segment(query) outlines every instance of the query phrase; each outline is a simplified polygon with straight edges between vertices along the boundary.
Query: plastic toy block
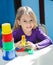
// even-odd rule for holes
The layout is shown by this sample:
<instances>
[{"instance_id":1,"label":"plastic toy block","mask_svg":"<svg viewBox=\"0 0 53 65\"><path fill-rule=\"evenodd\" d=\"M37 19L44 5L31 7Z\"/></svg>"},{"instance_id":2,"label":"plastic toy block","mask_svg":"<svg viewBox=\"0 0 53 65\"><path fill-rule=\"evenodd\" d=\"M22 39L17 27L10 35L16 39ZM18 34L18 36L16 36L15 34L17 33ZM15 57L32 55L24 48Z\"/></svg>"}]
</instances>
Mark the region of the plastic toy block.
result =
<instances>
[{"instance_id":1,"label":"plastic toy block","mask_svg":"<svg viewBox=\"0 0 53 65\"><path fill-rule=\"evenodd\" d=\"M27 52L30 50L28 49L23 50L26 52Z\"/></svg>"},{"instance_id":2,"label":"plastic toy block","mask_svg":"<svg viewBox=\"0 0 53 65\"><path fill-rule=\"evenodd\" d=\"M20 50L20 48L15 48L15 50Z\"/></svg>"},{"instance_id":3,"label":"plastic toy block","mask_svg":"<svg viewBox=\"0 0 53 65\"><path fill-rule=\"evenodd\" d=\"M15 49L14 42L12 41L10 42L3 42L3 50L8 51L12 51L10 50Z\"/></svg>"},{"instance_id":4,"label":"plastic toy block","mask_svg":"<svg viewBox=\"0 0 53 65\"><path fill-rule=\"evenodd\" d=\"M13 36L11 32L10 34L2 34L2 41L5 42L9 42L13 40Z\"/></svg>"},{"instance_id":5,"label":"plastic toy block","mask_svg":"<svg viewBox=\"0 0 53 65\"><path fill-rule=\"evenodd\" d=\"M25 35L22 35L21 42L22 46L25 46L26 44L26 40Z\"/></svg>"},{"instance_id":6,"label":"plastic toy block","mask_svg":"<svg viewBox=\"0 0 53 65\"><path fill-rule=\"evenodd\" d=\"M28 50L28 54L33 54L34 52L32 49L30 50Z\"/></svg>"},{"instance_id":7,"label":"plastic toy block","mask_svg":"<svg viewBox=\"0 0 53 65\"><path fill-rule=\"evenodd\" d=\"M18 49L17 47L16 51L19 52L24 52L24 48Z\"/></svg>"},{"instance_id":8,"label":"plastic toy block","mask_svg":"<svg viewBox=\"0 0 53 65\"><path fill-rule=\"evenodd\" d=\"M30 49L25 49L25 53L26 52L29 54L33 54L34 52L34 50Z\"/></svg>"},{"instance_id":9,"label":"plastic toy block","mask_svg":"<svg viewBox=\"0 0 53 65\"><path fill-rule=\"evenodd\" d=\"M16 56L15 50L14 41L12 33L11 27L10 23L5 23L3 24L2 25L2 42L3 48L2 46L3 52L3 59L9 61L7 60L11 60L15 58Z\"/></svg>"},{"instance_id":10,"label":"plastic toy block","mask_svg":"<svg viewBox=\"0 0 53 65\"><path fill-rule=\"evenodd\" d=\"M2 34L8 34L12 33L11 26L9 23L5 23L3 24L2 25Z\"/></svg>"},{"instance_id":11,"label":"plastic toy block","mask_svg":"<svg viewBox=\"0 0 53 65\"><path fill-rule=\"evenodd\" d=\"M15 58L16 56L17 58L16 52L15 54L15 50L7 51L3 50L3 59L9 61Z\"/></svg>"}]
</instances>

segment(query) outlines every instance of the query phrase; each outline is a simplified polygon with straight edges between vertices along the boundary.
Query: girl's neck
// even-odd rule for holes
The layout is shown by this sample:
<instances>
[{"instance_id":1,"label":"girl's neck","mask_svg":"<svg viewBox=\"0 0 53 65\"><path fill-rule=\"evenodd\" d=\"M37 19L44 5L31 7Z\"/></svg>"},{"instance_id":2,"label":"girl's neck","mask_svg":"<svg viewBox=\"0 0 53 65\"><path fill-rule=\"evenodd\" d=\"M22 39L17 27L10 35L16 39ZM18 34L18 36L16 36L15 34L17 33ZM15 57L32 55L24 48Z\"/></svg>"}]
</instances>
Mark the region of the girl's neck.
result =
<instances>
[{"instance_id":1,"label":"girl's neck","mask_svg":"<svg viewBox=\"0 0 53 65\"><path fill-rule=\"evenodd\" d=\"M30 36L32 33L32 31L29 31L23 30L24 34L28 36Z\"/></svg>"},{"instance_id":2,"label":"girl's neck","mask_svg":"<svg viewBox=\"0 0 53 65\"><path fill-rule=\"evenodd\" d=\"M23 32L28 36L30 36L32 33L32 31L28 32Z\"/></svg>"}]
</instances>

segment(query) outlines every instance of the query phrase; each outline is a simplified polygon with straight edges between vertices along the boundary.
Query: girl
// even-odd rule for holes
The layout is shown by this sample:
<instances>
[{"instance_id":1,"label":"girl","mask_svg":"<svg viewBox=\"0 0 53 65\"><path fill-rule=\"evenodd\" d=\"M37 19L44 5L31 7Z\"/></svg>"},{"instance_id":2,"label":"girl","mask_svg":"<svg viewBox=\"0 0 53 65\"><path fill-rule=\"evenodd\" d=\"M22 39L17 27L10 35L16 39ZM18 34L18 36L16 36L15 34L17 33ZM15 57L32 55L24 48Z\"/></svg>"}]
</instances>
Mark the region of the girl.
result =
<instances>
[{"instance_id":1,"label":"girl","mask_svg":"<svg viewBox=\"0 0 53 65\"><path fill-rule=\"evenodd\" d=\"M20 42L21 42L21 36L24 35L26 36L27 44L28 49L29 48L36 49L41 49L46 47L52 44L52 43L49 37L40 30L37 23L36 17L34 13L30 7L20 7L17 11L15 22L13 29L13 30L14 41L16 42L15 46L21 48L22 46ZM31 44L28 44L29 43Z\"/></svg>"}]
</instances>

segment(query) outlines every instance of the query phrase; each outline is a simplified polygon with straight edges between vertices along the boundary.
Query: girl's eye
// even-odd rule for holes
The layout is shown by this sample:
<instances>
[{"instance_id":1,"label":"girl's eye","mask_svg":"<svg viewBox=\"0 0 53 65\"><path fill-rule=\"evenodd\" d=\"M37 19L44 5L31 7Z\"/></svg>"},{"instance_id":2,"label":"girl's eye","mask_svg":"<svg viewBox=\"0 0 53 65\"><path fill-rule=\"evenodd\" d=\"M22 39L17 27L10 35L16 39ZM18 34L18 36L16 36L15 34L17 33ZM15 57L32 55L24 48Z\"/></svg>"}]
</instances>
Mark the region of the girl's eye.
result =
<instances>
[{"instance_id":1,"label":"girl's eye","mask_svg":"<svg viewBox=\"0 0 53 65\"><path fill-rule=\"evenodd\" d=\"M32 21L31 19L30 21Z\"/></svg>"},{"instance_id":2,"label":"girl's eye","mask_svg":"<svg viewBox=\"0 0 53 65\"><path fill-rule=\"evenodd\" d=\"M25 20L24 22L26 22Z\"/></svg>"}]
</instances>

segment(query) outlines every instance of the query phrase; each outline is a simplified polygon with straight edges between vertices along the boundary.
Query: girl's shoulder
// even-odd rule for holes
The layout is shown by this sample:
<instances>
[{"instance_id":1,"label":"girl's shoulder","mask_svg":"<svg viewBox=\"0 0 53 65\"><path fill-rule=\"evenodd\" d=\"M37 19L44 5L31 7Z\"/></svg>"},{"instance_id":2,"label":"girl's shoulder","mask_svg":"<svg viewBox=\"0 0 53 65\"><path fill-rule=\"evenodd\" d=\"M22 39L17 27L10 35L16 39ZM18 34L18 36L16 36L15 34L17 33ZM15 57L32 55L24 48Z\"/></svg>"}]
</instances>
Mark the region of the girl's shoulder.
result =
<instances>
[{"instance_id":1,"label":"girl's shoulder","mask_svg":"<svg viewBox=\"0 0 53 65\"><path fill-rule=\"evenodd\" d=\"M39 27L36 27L36 28L32 30L35 31L39 30Z\"/></svg>"},{"instance_id":2,"label":"girl's shoulder","mask_svg":"<svg viewBox=\"0 0 53 65\"><path fill-rule=\"evenodd\" d=\"M43 30L38 27L40 26L37 27L34 29L33 30L34 33L41 34L39 33L44 34L44 31Z\"/></svg>"},{"instance_id":3,"label":"girl's shoulder","mask_svg":"<svg viewBox=\"0 0 53 65\"><path fill-rule=\"evenodd\" d=\"M14 32L20 32L21 30L21 28L18 28L13 31Z\"/></svg>"},{"instance_id":4,"label":"girl's shoulder","mask_svg":"<svg viewBox=\"0 0 53 65\"><path fill-rule=\"evenodd\" d=\"M20 35L24 34L22 30L22 28L19 28L13 31L14 36L16 33L16 35Z\"/></svg>"}]
</instances>

